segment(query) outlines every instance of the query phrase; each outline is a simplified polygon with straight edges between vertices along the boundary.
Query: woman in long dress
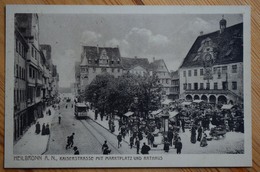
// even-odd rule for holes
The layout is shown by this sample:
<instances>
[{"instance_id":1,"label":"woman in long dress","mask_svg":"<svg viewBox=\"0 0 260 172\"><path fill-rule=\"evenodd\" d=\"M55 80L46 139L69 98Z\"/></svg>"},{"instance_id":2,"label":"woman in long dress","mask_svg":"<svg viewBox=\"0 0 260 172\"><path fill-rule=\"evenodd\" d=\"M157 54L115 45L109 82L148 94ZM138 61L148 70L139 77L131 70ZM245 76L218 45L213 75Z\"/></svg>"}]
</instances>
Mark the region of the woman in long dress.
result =
<instances>
[{"instance_id":1,"label":"woman in long dress","mask_svg":"<svg viewBox=\"0 0 260 172\"><path fill-rule=\"evenodd\" d=\"M207 136L205 132L203 136L203 137L200 143L200 146L203 147L207 146L208 145L207 142Z\"/></svg>"},{"instance_id":2,"label":"woman in long dress","mask_svg":"<svg viewBox=\"0 0 260 172\"><path fill-rule=\"evenodd\" d=\"M195 144L196 142L196 129L194 125L191 130L191 141L190 139L191 143Z\"/></svg>"}]
</instances>

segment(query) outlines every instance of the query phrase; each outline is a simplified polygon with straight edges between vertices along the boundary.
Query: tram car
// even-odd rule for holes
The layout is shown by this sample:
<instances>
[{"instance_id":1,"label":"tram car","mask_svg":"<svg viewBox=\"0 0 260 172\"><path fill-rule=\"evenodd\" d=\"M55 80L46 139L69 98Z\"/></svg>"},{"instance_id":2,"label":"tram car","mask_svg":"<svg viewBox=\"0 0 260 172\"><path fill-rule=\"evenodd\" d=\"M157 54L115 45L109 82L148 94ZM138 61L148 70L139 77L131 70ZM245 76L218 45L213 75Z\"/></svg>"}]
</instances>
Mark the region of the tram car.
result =
<instances>
[{"instance_id":1,"label":"tram car","mask_svg":"<svg viewBox=\"0 0 260 172\"><path fill-rule=\"evenodd\" d=\"M76 118L79 119L86 119L88 117L88 113L87 106L85 103L76 103L75 106L75 113L74 113Z\"/></svg>"}]
</instances>

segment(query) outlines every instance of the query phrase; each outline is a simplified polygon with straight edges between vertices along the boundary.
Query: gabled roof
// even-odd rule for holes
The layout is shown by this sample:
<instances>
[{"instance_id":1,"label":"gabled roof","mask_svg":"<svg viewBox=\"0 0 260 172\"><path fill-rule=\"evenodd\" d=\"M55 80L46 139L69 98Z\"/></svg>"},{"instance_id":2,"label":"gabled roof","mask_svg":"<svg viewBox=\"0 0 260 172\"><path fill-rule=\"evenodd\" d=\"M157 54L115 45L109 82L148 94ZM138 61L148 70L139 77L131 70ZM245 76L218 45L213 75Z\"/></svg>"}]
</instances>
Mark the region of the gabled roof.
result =
<instances>
[{"instance_id":1,"label":"gabled roof","mask_svg":"<svg viewBox=\"0 0 260 172\"><path fill-rule=\"evenodd\" d=\"M91 66L97 66L99 65L95 63L95 60L99 60L102 54L103 53L105 52L108 58L109 62L109 66L113 66L118 67L116 66L121 66L121 57L120 52L118 47L107 47L89 46L83 46L82 58L81 61L82 65L86 65L82 62L87 63L88 60L92 60ZM120 63L119 64L116 62L120 61ZM112 62L112 61L114 61L113 65ZM83 60L85 59L86 61Z\"/></svg>"},{"instance_id":2,"label":"gabled roof","mask_svg":"<svg viewBox=\"0 0 260 172\"><path fill-rule=\"evenodd\" d=\"M122 67L127 70L131 69L137 66L140 66L147 70L149 70L149 62L147 58L134 58L122 57Z\"/></svg>"},{"instance_id":3,"label":"gabled roof","mask_svg":"<svg viewBox=\"0 0 260 172\"><path fill-rule=\"evenodd\" d=\"M158 71L169 72L167 67L163 59L157 59L159 60L154 60L154 61L150 63L150 69L153 70ZM161 64L162 65L165 67L166 71L160 68Z\"/></svg>"},{"instance_id":4,"label":"gabled roof","mask_svg":"<svg viewBox=\"0 0 260 172\"><path fill-rule=\"evenodd\" d=\"M240 62L243 62L243 23L240 23L226 28L224 32L222 33L221 34L219 30L214 32L199 36L195 41L184 60L180 68L191 67L202 67L203 65L202 54L198 53L199 49L200 51L202 41L208 39L212 40L213 44L214 44L213 49L215 56L214 65L225 64Z\"/></svg>"}]
</instances>

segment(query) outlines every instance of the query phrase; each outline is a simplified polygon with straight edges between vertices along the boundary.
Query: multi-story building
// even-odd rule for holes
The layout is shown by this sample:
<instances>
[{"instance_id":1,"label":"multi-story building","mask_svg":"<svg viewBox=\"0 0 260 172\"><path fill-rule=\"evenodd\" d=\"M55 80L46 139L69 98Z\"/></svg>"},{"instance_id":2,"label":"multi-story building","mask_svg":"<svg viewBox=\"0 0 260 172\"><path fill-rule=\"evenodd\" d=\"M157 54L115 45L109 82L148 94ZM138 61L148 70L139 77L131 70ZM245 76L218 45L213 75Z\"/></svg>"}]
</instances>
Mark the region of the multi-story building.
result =
<instances>
[{"instance_id":1,"label":"multi-story building","mask_svg":"<svg viewBox=\"0 0 260 172\"><path fill-rule=\"evenodd\" d=\"M52 89L51 85L52 77L52 70L51 72L52 67L51 50L51 46L46 44L42 45L40 45L41 55L44 60L45 60L44 64L43 81L44 82L43 87L43 99L45 107L51 104L51 93Z\"/></svg>"},{"instance_id":2,"label":"multi-story building","mask_svg":"<svg viewBox=\"0 0 260 172\"><path fill-rule=\"evenodd\" d=\"M53 88L56 96L57 95L57 91L59 76L56 69L53 65L50 58L50 51L51 49L49 45L45 45L42 49L39 45L39 23L37 14L15 14L15 57L14 68L15 72L14 97L14 141L18 140L23 134L26 129L32 124L40 117L43 117L43 109L45 108L47 99L51 94ZM53 84L53 80L54 82L54 87Z\"/></svg>"},{"instance_id":3,"label":"multi-story building","mask_svg":"<svg viewBox=\"0 0 260 172\"><path fill-rule=\"evenodd\" d=\"M170 92L170 88L172 87L171 82L171 76L167 67L163 59L154 60L156 59L154 57L153 62L150 63L150 68L152 72L155 72L159 79L158 83L159 82L162 86L163 90L163 95L165 98L169 98Z\"/></svg>"},{"instance_id":4,"label":"multi-story building","mask_svg":"<svg viewBox=\"0 0 260 172\"><path fill-rule=\"evenodd\" d=\"M223 18L219 23L220 30L210 33L198 36L183 62L179 70L180 80L180 93L181 97L190 100L200 99L206 102L221 104L234 103L242 103L243 99L243 24L241 23L228 27L226 27L227 21Z\"/></svg>"},{"instance_id":5,"label":"multi-story building","mask_svg":"<svg viewBox=\"0 0 260 172\"><path fill-rule=\"evenodd\" d=\"M171 77L171 83L170 92L168 98L174 100L179 99L179 90L180 92L179 87L179 75L178 71L173 71L170 73Z\"/></svg>"},{"instance_id":6,"label":"multi-story building","mask_svg":"<svg viewBox=\"0 0 260 172\"><path fill-rule=\"evenodd\" d=\"M149 62L147 58L139 58L136 56L133 58L122 57L122 62L123 72L125 73L129 73L141 76L146 76L144 75L149 74L150 69Z\"/></svg>"},{"instance_id":7,"label":"multi-story building","mask_svg":"<svg viewBox=\"0 0 260 172\"><path fill-rule=\"evenodd\" d=\"M27 63L28 61L27 70L27 102L29 117L29 123L31 123L35 121L38 117L42 117L42 96L41 92L42 86L42 69L43 69L40 58L41 58L40 54L39 45L39 26L38 15L36 14L16 14L15 16L18 23L19 21L19 29L21 33L27 41L29 46L29 50L27 56Z\"/></svg>"},{"instance_id":8,"label":"multi-story building","mask_svg":"<svg viewBox=\"0 0 260 172\"><path fill-rule=\"evenodd\" d=\"M57 71L57 66L55 65L53 65L52 70L52 83L51 87L52 85L52 90L51 95L53 103L54 102L58 101L57 100L56 98L58 97L59 89L59 75Z\"/></svg>"},{"instance_id":9,"label":"multi-story building","mask_svg":"<svg viewBox=\"0 0 260 172\"><path fill-rule=\"evenodd\" d=\"M14 34L15 38L14 63L14 140L16 140L22 136L24 131L28 125L28 119L29 119L27 111L27 91L26 93L27 85L27 78L26 71L27 65L26 61L28 49L29 47L26 41L23 36L19 31L17 27L17 25L15 25L15 29Z\"/></svg>"},{"instance_id":10,"label":"multi-story building","mask_svg":"<svg viewBox=\"0 0 260 172\"><path fill-rule=\"evenodd\" d=\"M80 72L80 91L82 94L85 90L86 86L90 84L96 76L103 73L107 73L112 75L116 77L121 76L123 72L121 58L120 52L118 47L114 48L110 47L88 46L83 46L83 51L81 55Z\"/></svg>"}]
</instances>

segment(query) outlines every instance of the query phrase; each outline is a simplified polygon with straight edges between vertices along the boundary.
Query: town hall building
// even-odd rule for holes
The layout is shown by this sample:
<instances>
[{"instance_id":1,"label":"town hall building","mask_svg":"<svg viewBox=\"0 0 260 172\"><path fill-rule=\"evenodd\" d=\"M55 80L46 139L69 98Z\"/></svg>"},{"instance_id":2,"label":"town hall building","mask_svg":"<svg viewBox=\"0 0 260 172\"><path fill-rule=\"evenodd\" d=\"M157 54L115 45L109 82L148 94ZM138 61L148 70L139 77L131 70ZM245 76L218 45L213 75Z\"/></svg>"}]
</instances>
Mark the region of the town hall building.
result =
<instances>
[{"instance_id":1,"label":"town hall building","mask_svg":"<svg viewBox=\"0 0 260 172\"><path fill-rule=\"evenodd\" d=\"M196 99L215 104L226 104L243 103L243 22L229 27L227 27L227 22L223 17L219 23L220 30L210 33L198 36L188 53L179 69L180 85L180 97L190 101L196 100Z\"/></svg>"}]
</instances>

